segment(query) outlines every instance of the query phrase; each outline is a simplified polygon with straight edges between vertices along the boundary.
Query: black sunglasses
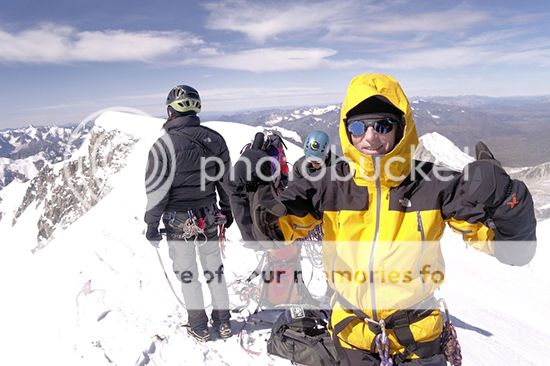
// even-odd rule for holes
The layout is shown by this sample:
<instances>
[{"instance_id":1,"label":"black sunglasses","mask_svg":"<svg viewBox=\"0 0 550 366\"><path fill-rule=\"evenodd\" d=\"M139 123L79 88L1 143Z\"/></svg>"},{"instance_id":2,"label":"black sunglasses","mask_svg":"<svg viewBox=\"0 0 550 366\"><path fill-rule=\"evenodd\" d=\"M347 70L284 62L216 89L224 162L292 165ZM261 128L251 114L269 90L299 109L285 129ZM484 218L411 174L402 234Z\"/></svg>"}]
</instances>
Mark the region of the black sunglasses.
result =
<instances>
[{"instance_id":1,"label":"black sunglasses","mask_svg":"<svg viewBox=\"0 0 550 366\"><path fill-rule=\"evenodd\" d=\"M382 119L375 119L377 120L370 119L356 120L348 122L347 126L347 130L351 133L352 136L357 137L363 135L367 130L369 126L372 126L375 131L380 134L386 134L392 131L394 127L400 123L396 120L391 118L384 118Z\"/></svg>"}]
</instances>

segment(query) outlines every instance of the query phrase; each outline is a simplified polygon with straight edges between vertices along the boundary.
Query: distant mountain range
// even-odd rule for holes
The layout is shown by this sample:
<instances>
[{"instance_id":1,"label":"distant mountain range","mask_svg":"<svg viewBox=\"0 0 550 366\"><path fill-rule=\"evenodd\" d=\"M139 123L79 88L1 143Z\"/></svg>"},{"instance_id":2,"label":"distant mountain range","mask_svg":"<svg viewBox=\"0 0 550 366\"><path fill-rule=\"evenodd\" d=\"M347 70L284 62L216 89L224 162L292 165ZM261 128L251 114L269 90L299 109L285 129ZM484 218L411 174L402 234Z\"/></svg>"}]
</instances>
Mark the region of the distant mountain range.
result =
<instances>
[{"instance_id":1,"label":"distant mountain range","mask_svg":"<svg viewBox=\"0 0 550 366\"><path fill-rule=\"evenodd\" d=\"M537 217L550 217L550 143L550 97L496 98L466 96L462 97L445 97L413 98L411 102L418 131L421 138L417 158L424 160L446 162L451 169L459 169L472 158L463 153L465 145L473 156L473 146L477 140L484 140L514 177L526 181L536 201ZM27 127L0 131L0 190L13 181L25 182L35 177L44 167L66 160L82 145L93 127L92 122L84 128L47 126ZM340 106L336 104L287 109L275 109L245 112L219 116L211 119L236 122L280 131L284 137L300 146L309 132L316 129L328 131L332 142L339 146L338 128L340 112ZM433 155L433 151L439 151L438 157ZM449 146L448 150L440 147Z\"/></svg>"},{"instance_id":2,"label":"distant mountain range","mask_svg":"<svg viewBox=\"0 0 550 366\"><path fill-rule=\"evenodd\" d=\"M44 126L30 126L22 128L10 129L0 131L0 190L14 180L24 182L36 175L46 162L54 163L59 162L69 157L75 149L79 148L90 128L90 126L75 130L75 126L70 127Z\"/></svg>"},{"instance_id":3,"label":"distant mountain range","mask_svg":"<svg viewBox=\"0 0 550 366\"><path fill-rule=\"evenodd\" d=\"M411 98L413 113L419 135L436 132L447 137L463 151L466 146L471 153L477 141L482 140L488 144L505 166L532 166L547 162L550 152L550 96L534 97L495 98L474 96L462 97L437 97ZM331 138L331 142L339 146L338 126L340 115L340 105L333 105L243 112L217 116L217 120L238 122L254 126L263 126L267 128L279 127L297 132L303 141L309 132L315 129L321 129L327 132Z\"/></svg>"}]
</instances>

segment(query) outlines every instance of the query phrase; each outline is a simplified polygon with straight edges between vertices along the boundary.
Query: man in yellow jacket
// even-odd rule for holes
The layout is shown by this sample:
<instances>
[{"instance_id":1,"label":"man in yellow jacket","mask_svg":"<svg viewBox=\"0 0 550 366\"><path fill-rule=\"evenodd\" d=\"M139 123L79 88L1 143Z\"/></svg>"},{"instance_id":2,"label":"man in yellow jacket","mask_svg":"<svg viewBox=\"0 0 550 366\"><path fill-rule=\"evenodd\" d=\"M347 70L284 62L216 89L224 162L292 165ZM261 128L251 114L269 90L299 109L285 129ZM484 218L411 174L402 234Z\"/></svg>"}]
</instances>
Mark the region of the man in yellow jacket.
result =
<instances>
[{"instance_id":1,"label":"man in yellow jacket","mask_svg":"<svg viewBox=\"0 0 550 366\"><path fill-rule=\"evenodd\" d=\"M342 106L339 130L343 153L347 160L339 162L315 176L294 182L277 198L269 184L260 185L254 197L252 212L255 239L262 241L278 240L287 243L305 236L311 228L322 223L324 266L329 284L335 291L332 301L331 327L342 365L381 365L419 365L445 366L446 361L441 349L442 317L432 293L444 282L444 264L439 243L446 224L462 235L467 243L507 264L524 265L534 257L536 246L536 224L531 196L522 181L512 180L482 143L476 147L478 160L468 165L462 173L442 169L434 164L415 161L413 155L418 139L411 107L398 82L390 76L378 74L366 74L355 77L350 84ZM258 161L259 152L249 150L240 157ZM259 179L253 173L247 180ZM380 333L386 343L380 346Z\"/></svg>"}]
</instances>

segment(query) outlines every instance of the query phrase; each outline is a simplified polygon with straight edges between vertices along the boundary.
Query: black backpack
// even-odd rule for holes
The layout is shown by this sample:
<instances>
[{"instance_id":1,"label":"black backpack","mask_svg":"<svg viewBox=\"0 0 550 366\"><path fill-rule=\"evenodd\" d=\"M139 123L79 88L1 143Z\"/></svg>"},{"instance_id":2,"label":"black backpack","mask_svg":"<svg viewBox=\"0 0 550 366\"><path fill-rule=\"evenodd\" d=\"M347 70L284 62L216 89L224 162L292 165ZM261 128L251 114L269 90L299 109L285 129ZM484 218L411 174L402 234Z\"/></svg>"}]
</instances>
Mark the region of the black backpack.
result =
<instances>
[{"instance_id":1,"label":"black backpack","mask_svg":"<svg viewBox=\"0 0 550 366\"><path fill-rule=\"evenodd\" d=\"M267 344L267 353L278 356L300 364L312 366L332 366L339 365L336 354L334 343L327 329L328 321L328 316L324 311L305 309L297 307L285 310L279 317L273 325L272 332Z\"/></svg>"}]
</instances>

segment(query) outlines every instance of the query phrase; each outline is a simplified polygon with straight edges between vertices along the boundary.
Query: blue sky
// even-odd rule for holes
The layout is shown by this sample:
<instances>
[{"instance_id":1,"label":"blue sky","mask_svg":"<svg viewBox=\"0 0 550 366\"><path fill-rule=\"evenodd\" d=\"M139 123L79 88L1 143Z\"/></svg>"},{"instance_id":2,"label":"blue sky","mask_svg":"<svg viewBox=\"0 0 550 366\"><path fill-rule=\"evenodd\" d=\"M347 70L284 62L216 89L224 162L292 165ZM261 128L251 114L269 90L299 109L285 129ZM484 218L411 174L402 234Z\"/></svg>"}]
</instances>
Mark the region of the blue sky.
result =
<instances>
[{"instance_id":1,"label":"blue sky","mask_svg":"<svg viewBox=\"0 0 550 366\"><path fill-rule=\"evenodd\" d=\"M318 1L183 1L177 2L135 1L48 1L4 0L0 6L0 128L31 124L59 124L79 121L99 109L116 106L137 108L156 116L165 115L164 98L172 86L183 83L196 87L202 95L204 112L228 111L267 107L341 102L350 79L356 75L367 72L391 74L398 79L409 96L473 94L495 96L550 94L550 3L546 1L379 1L357 0Z\"/></svg>"}]
</instances>

